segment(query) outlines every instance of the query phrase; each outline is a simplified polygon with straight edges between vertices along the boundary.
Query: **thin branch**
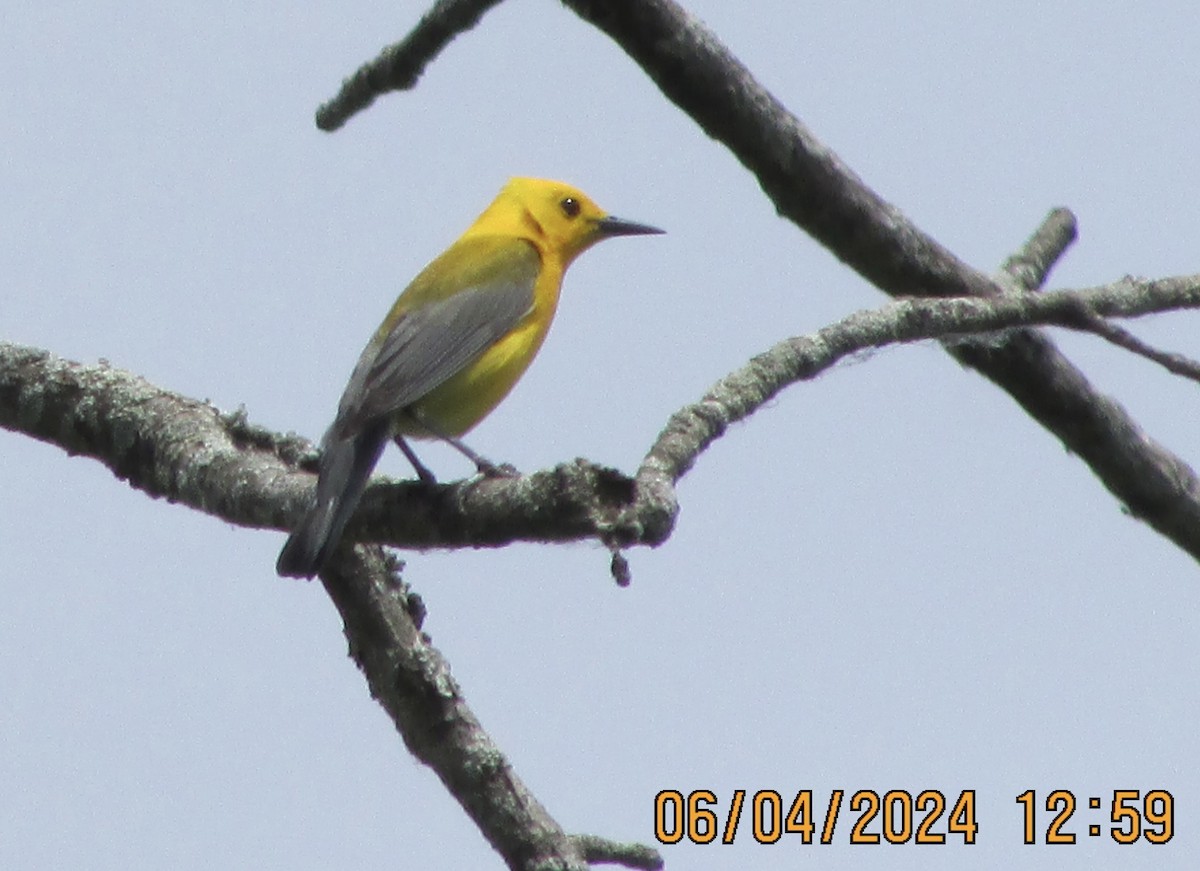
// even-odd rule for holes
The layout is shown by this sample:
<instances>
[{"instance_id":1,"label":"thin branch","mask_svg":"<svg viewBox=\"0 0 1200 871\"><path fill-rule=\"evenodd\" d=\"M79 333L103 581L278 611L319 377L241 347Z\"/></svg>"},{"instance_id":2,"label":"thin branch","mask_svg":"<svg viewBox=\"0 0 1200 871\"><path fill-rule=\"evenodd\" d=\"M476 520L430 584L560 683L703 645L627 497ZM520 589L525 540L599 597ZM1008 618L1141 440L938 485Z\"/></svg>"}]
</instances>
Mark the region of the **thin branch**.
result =
<instances>
[{"instance_id":1,"label":"thin branch","mask_svg":"<svg viewBox=\"0 0 1200 871\"><path fill-rule=\"evenodd\" d=\"M721 142L753 173L779 213L792 220L865 278L892 296L986 296L1005 292L997 282L964 264L873 191L754 78L702 23L670 0L563 0L564 4L613 38L643 69L669 99L689 115L707 134ZM957 360L973 368L1010 394L1023 408L1083 460L1129 512L1195 556L1195 531L1200 521L1200 494L1195 474L1184 461L1149 437L1121 405L1097 391L1042 333L1014 331L1003 345L959 346L948 350Z\"/></svg>"},{"instance_id":2,"label":"thin branch","mask_svg":"<svg viewBox=\"0 0 1200 871\"><path fill-rule=\"evenodd\" d=\"M1200 363L1184 355L1178 353L1162 351L1148 344L1120 326L1098 318L1089 318L1086 329L1115 345L1155 363L1176 375L1200 382Z\"/></svg>"},{"instance_id":3,"label":"thin branch","mask_svg":"<svg viewBox=\"0 0 1200 871\"><path fill-rule=\"evenodd\" d=\"M1200 308L1200 275L1149 281L1125 279L1112 285L1077 291L1056 291L1043 294L1011 294L1001 298L907 299L854 314L811 335L784 340L715 384L700 401L675 413L648 453L638 476L639 483L663 475L672 483L684 475L701 452L731 424L743 419L767 403L789 384L811 379L846 358L872 348L936 338L956 348L967 344L988 348L1005 347L1014 329L1035 324L1081 329L1081 313L1095 317L1111 316L1132 317L1161 310L1168 298L1172 308ZM1190 552L1200 559L1200 528L1193 531Z\"/></svg>"},{"instance_id":4,"label":"thin branch","mask_svg":"<svg viewBox=\"0 0 1200 871\"><path fill-rule=\"evenodd\" d=\"M1060 208L1052 211L1040 227L1019 251L1001 266L1002 276L1013 281L1020 290L1030 291L1040 289L1050 270L1076 237L1076 224L1074 216L1068 210ZM1078 328L1090 332L1123 349L1157 364L1174 374L1200 382L1200 364L1181 354L1161 351L1144 342L1127 330L1097 315L1081 312L1081 321Z\"/></svg>"},{"instance_id":5,"label":"thin branch","mask_svg":"<svg viewBox=\"0 0 1200 871\"><path fill-rule=\"evenodd\" d=\"M1002 273L1022 290L1029 291L1040 289L1054 266L1077 237L1077 222L1072 212L1065 208L1057 208L1052 210L1023 246L1002 264Z\"/></svg>"},{"instance_id":6,"label":"thin branch","mask_svg":"<svg viewBox=\"0 0 1200 871\"><path fill-rule=\"evenodd\" d=\"M377 96L390 91L411 89L415 86L427 65L458 35L474 27L485 13L502 0L438 0L417 25L404 39L383 49L377 57L361 67L344 81L337 95L319 107L316 113L316 126L329 133L338 129L351 117L369 106Z\"/></svg>"}]
</instances>

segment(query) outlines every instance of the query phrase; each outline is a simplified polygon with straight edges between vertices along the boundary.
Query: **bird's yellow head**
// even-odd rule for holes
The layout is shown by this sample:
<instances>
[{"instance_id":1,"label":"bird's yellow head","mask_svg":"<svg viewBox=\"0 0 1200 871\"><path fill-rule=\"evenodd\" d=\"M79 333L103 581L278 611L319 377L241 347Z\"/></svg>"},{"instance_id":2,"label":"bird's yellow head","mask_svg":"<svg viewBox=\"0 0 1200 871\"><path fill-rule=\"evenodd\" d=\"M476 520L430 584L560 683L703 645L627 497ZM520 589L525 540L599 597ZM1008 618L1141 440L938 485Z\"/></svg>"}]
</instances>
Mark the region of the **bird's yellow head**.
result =
<instances>
[{"instance_id":1,"label":"bird's yellow head","mask_svg":"<svg viewBox=\"0 0 1200 871\"><path fill-rule=\"evenodd\" d=\"M557 255L565 266L590 246L603 239L621 235L656 234L664 231L650 226L616 218L608 214L580 190L561 182L530 178L513 178L505 186L495 200L479 217L468 233L491 233L515 235L529 239L542 250Z\"/></svg>"}]
</instances>

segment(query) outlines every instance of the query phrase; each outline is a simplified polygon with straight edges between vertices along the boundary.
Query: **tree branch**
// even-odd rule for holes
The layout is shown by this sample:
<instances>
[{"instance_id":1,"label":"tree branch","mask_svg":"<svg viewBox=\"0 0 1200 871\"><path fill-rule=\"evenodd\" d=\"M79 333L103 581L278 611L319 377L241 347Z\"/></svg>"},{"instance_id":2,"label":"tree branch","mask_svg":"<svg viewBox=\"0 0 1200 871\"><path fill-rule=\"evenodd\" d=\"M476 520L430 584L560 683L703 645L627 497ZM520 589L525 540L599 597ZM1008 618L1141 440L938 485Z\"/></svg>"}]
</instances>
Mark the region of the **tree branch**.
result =
<instances>
[{"instance_id":1,"label":"tree branch","mask_svg":"<svg viewBox=\"0 0 1200 871\"><path fill-rule=\"evenodd\" d=\"M1001 276L1013 281L1020 290L1039 290L1053 265L1076 237L1075 218L1067 209L1052 210L1043 224L1019 251L1002 264ZM1152 347L1121 327L1098 316L1081 313L1083 319L1078 328L1086 330L1125 350L1156 363L1172 373L1200 382L1200 364L1180 354L1164 352Z\"/></svg>"},{"instance_id":2,"label":"tree branch","mask_svg":"<svg viewBox=\"0 0 1200 871\"><path fill-rule=\"evenodd\" d=\"M1108 286L1084 290L1012 295L1000 298L908 299L854 314L811 335L784 340L715 384L700 401L675 413L648 453L637 480L665 477L671 484L687 472L699 454L731 424L747 417L793 382L811 379L843 359L866 350L937 337L952 347L1006 347L1013 329L1038 324L1085 330L1089 316L1135 316L1162 310L1167 298L1171 308L1200 308L1200 275L1149 281L1125 279ZM1186 549L1200 560L1200 527L1189 536L1191 546Z\"/></svg>"},{"instance_id":3,"label":"tree branch","mask_svg":"<svg viewBox=\"0 0 1200 871\"><path fill-rule=\"evenodd\" d=\"M223 414L208 404L163 391L142 378L106 365L86 366L65 361L43 351L0 342L0 425L101 461L118 477L152 496L168 498L240 525L288 528L298 516L313 475L296 469L311 462L311 446L300 438L276 435L247 423L243 413ZM321 578L344 621L350 652L367 678L373 695L389 713L410 751L438 775L512 869L586 869L591 853L640 868L655 867L656 853L646 846L615 844L594 836L567 836L519 780L463 700L443 658L418 629L423 607L396 575L393 564L377 546L342 547Z\"/></svg>"},{"instance_id":4,"label":"tree branch","mask_svg":"<svg viewBox=\"0 0 1200 871\"><path fill-rule=\"evenodd\" d=\"M867 279L892 296L993 296L1005 293L1005 284L1039 288L1054 261L1075 236L1074 220L1066 210L1057 211L1017 257L1005 263L1003 280L993 280L963 263L875 193L764 89L704 25L669 0L563 0L564 4L612 37L638 62L663 92L713 137L724 143L757 178L776 208ZM1200 489L1194 472L1183 460L1147 436L1118 402L1098 392L1043 334L1013 331L999 344L956 344L946 350L1008 392L1030 414L1086 462L1101 481L1131 512L1188 552L1195 554L1192 531L1200 520ZM428 39L425 32L459 32L438 21L447 9L475 11L462 19L472 24L491 3L457 3L441 0L410 35L355 75L371 95L379 92L372 69L419 70L449 38ZM648 528L668 528L674 516L673 494L662 487L690 462L686 448L680 452L681 468L652 450L638 476L639 489L662 507ZM1181 356L1157 351L1119 328L1081 313L1073 328L1089 330L1178 374L1200 378L1200 366ZM610 545L628 539L651 541L636 525L605 536ZM410 85L415 77L389 73L381 88ZM718 431L725 425L719 417L706 426Z\"/></svg>"},{"instance_id":5,"label":"tree branch","mask_svg":"<svg viewBox=\"0 0 1200 871\"><path fill-rule=\"evenodd\" d=\"M511 869L582 871L595 861L617 862L634 868L657 869L663 864L659 854L647 846L618 844L595 836L567 835L512 771L510 764L468 707L443 657L430 643L413 618L413 600L388 557L376 546L343 547L321 574L321 580L342 617L351 655L366 677L373 696L389 714L411 753L435 772Z\"/></svg>"},{"instance_id":6,"label":"tree branch","mask_svg":"<svg viewBox=\"0 0 1200 871\"><path fill-rule=\"evenodd\" d=\"M988 296L1004 292L998 283L963 263L875 193L772 96L703 24L670 0L562 0L566 6L613 38L643 69L667 97L689 115L709 135L726 145L755 176L775 207L870 282L893 296ZM1009 393L1022 407L1082 459L1129 511L1192 555L1197 555L1195 531L1200 524L1200 485L1187 463L1146 435L1120 404L1098 392L1043 334L1014 331L1002 345L953 347L949 353Z\"/></svg>"},{"instance_id":7,"label":"tree branch","mask_svg":"<svg viewBox=\"0 0 1200 871\"><path fill-rule=\"evenodd\" d=\"M1165 352L1151 346L1120 326L1101 319L1093 319L1087 324L1086 329L1114 345L1155 363L1173 374L1200 382L1200 363L1184 355L1172 352Z\"/></svg>"},{"instance_id":8,"label":"tree branch","mask_svg":"<svg viewBox=\"0 0 1200 871\"><path fill-rule=\"evenodd\" d=\"M1001 269L1002 275L1016 284L1019 289L1029 291L1041 289L1051 270L1077 237L1077 222L1072 212L1065 208L1056 208L1051 211L1022 247L1003 263Z\"/></svg>"},{"instance_id":9,"label":"tree branch","mask_svg":"<svg viewBox=\"0 0 1200 871\"><path fill-rule=\"evenodd\" d=\"M782 342L721 381L699 402L674 414L633 479L582 460L512 480L486 479L420 489L406 483L375 483L346 536L409 547L498 545L518 540L556 541L597 537L612 546L660 543L670 536L678 509L674 484L730 423L748 416L791 382L814 377L843 358L869 348L934 338L1005 389L1087 461L1115 495L1200 560L1200 489L1190 468L1144 436L1120 406L1095 392L1043 336L1020 328L1046 323L1088 330L1190 377L1198 375L1195 363L1151 348L1103 319L1200 305L1200 276L1149 282L1126 281L1089 291L1017 295L958 260L865 185L760 86L701 25L668 0L563 0L619 40L670 97L753 170L778 208L864 276L892 295L941 297L903 301L854 315L815 334ZM312 444L250 425L242 412L223 414L210 405L159 389L142 378L104 365L83 366L35 349L0 343L0 425L97 459L134 487L247 527L291 528L312 485ZM512 869L581 869L602 861L651 870L662 867L660 854L646 846L565 833L527 789L465 703L444 659L420 630L421 606L379 546L347 544L320 575L343 620L351 654L413 754L433 769ZM385 91L412 88L427 65L458 34L472 27L498 0L439 0L409 35L353 74L316 117L319 128L333 131ZM1006 278L1028 290L1039 287L1075 233L1072 217L1057 212L1018 256L1005 263Z\"/></svg>"},{"instance_id":10,"label":"tree branch","mask_svg":"<svg viewBox=\"0 0 1200 871\"><path fill-rule=\"evenodd\" d=\"M377 57L361 67L345 80L336 96L319 107L316 113L316 126L329 133L338 129L351 117L369 106L377 96L390 91L411 89L416 85L426 66L459 34L474 27L485 13L502 0L438 0L417 25L404 39L383 49Z\"/></svg>"},{"instance_id":11,"label":"tree branch","mask_svg":"<svg viewBox=\"0 0 1200 871\"><path fill-rule=\"evenodd\" d=\"M663 867L663 860L657 851L638 844L626 844L609 841L588 836L575 836L579 848L590 864L617 864L646 871L655 871Z\"/></svg>"},{"instance_id":12,"label":"tree branch","mask_svg":"<svg viewBox=\"0 0 1200 871\"><path fill-rule=\"evenodd\" d=\"M1149 281L1124 279L1112 285L1078 291L1010 294L996 298L908 299L852 315L809 336L786 339L718 382L699 402L674 413L648 453L635 479L581 459L515 478L479 478L430 487L376 477L346 531L347 541L371 541L409 548L501 546L518 541L550 542L598 539L614 547L661 544L671 535L678 509L673 485L731 422L746 418L789 384L815 377L848 356L893 344L933 339L945 340L955 352L984 354L1007 347L1018 328L1037 324L1086 329L1092 317L1129 316L1200 306L1200 275ZM165 391L139 377L108 366L70 363L41 350L0 343L0 425L101 461L118 476L149 495L183 503L241 526L288 529L297 521L314 482L314 450L310 442L293 435L282 436L249 424L242 413L223 414L209 405ZM1178 533L1179 545L1200 559L1200 523ZM1194 478L1181 473L1175 479L1179 487L1196 487Z\"/></svg>"},{"instance_id":13,"label":"tree branch","mask_svg":"<svg viewBox=\"0 0 1200 871\"><path fill-rule=\"evenodd\" d=\"M753 173L779 213L793 221L861 275L894 296L966 296L1000 292L990 278L974 270L910 222L898 209L874 192L759 83L706 26L671 0L563 0L564 5L611 37L641 67L667 98L690 116L709 136L725 145Z\"/></svg>"}]
</instances>

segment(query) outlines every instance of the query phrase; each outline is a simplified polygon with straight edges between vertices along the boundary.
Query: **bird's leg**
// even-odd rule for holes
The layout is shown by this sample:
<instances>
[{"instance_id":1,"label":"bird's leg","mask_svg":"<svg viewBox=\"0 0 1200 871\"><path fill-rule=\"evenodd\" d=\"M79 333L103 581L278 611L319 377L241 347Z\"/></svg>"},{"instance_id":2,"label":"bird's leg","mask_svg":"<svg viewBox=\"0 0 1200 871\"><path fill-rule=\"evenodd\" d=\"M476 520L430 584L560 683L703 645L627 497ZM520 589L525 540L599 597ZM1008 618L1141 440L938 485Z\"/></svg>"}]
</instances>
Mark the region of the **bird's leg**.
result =
<instances>
[{"instance_id":1,"label":"bird's leg","mask_svg":"<svg viewBox=\"0 0 1200 871\"><path fill-rule=\"evenodd\" d=\"M457 450L474 463L479 473L487 477L515 477L518 473L514 466L506 463L498 465L481 456L460 440L451 436L439 435L437 436Z\"/></svg>"},{"instance_id":2,"label":"bird's leg","mask_svg":"<svg viewBox=\"0 0 1200 871\"><path fill-rule=\"evenodd\" d=\"M431 435L451 446L474 463L479 473L487 477L515 477L519 472L509 463L498 465L483 457L457 438L442 431L437 427L433 425L418 412L410 408L408 412L411 418ZM410 450L406 447L402 448L411 461L415 460Z\"/></svg>"},{"instance_id":3,"label":"bird's leg","mask_svg":"<svg viewBox=\"0 0 1200 871\"><path fill-rule=\"evenodd\" d=\"M437 481L434 475L419 459L415 453L401 435L396 435L393 440L403 453L413 467L421 483L427 486L431 486L436 485Z\"/></svg>"}]
</instances>

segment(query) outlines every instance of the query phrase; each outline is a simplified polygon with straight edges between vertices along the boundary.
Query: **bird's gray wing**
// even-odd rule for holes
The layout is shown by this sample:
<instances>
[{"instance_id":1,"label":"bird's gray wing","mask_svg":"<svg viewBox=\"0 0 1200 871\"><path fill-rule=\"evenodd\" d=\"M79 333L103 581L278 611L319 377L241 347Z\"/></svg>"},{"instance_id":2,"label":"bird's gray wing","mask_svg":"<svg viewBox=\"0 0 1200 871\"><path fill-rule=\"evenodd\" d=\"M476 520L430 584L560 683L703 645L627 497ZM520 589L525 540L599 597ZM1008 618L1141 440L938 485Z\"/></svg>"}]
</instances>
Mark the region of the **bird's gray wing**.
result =
<instances>
[{"instance_id":1,"label":"bird's gray wing","mask_svg":"<svg viewBox=\"0 0 1200 871\"><path fill-rule=\"evenodd\" d=\"M372 342L362 355L343 395L334 427L341 434L357 431L370 421L409 406L462 370L521 321L532 310L538 263L536 253L531 250L526 269L512 270L505 279L470 287L447 298L424 304L403 314L381 342Z\"/></svg>"}]
</instances>

